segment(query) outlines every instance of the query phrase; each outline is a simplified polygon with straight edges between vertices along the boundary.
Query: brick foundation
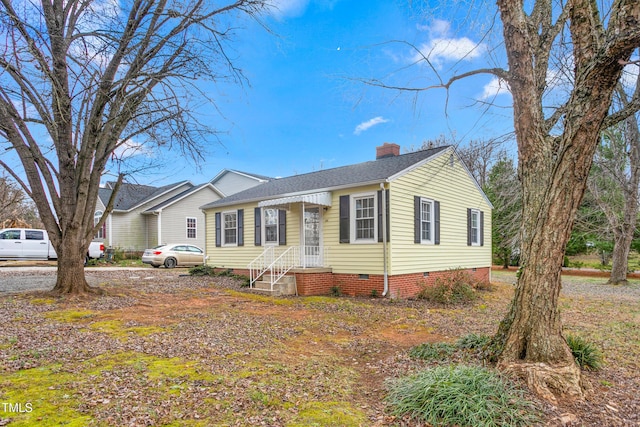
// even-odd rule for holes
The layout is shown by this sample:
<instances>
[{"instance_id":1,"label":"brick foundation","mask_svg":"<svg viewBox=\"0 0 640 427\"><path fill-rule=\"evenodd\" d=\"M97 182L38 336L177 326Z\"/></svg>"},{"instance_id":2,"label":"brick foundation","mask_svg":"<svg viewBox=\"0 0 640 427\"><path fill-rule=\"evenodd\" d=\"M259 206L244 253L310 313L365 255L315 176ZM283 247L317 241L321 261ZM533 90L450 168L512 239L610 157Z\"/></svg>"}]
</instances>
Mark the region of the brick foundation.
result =
<instances>
[{"instance_id":1,"label":"brick foundation","mask_svg":"<svg viewBox=\"0 0 640 427\"><path fill-rule=\"evenodd\" d=\"M352 296L371 296L375 294L381 297L384 289L384 275L341 274L328 272L298 272L294 272L298 294L302 296L321 295L328 295L332 293L334 287L338 288L343 295ZM449 270L424 273L416 273L392 276L388 276L389 288L388 298L409 298L418 294L424 285L433 285L438 277L448 276ZM490 277L490 266L464 270L472 275L475 280L488 282ZM232 269L233 273L248 276L250 272L246 269Z\"/></svg>"},{"instance_id":2,"label":"brick foundation","mask_svg":"<svg viewBox=\"0 0 640 427\"><path fill-rule=\"evenodd\" d=\"M326 273L296 273L296 282L299 295L324 295L331 294L334 287L338 288L342 294L350 296L370 296L374 294L381 296L384 289L384 279L382 275L370 275ZM447 271L439 271L437 272L407 274L403 275L389 276L389 297L396 298L408 298L414 296L421 291L423 285L433 285L437 277L443 277L451 273ZM471 269L466 270L478 281L489 281L490 273L490 267Z\"/></svg>"}]
</instances>

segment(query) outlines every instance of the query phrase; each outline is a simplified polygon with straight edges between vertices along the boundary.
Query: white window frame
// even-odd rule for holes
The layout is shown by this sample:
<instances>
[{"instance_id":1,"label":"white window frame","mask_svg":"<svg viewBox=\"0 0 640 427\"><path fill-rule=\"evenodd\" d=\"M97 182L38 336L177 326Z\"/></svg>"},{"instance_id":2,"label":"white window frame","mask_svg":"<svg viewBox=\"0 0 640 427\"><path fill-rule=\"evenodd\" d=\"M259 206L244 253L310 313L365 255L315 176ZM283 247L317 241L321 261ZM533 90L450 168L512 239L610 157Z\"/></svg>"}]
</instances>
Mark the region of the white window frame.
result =
<instances>
[{"instance_id":1,"label":"white window frame","mask_svg":"<svg viewBox=\"0 0 640 427\"><path fill-rule=\"evenodd\" d=\"M434 200L429 199L421 197L420 200L420 240L421 244L434 244L435 240L434 238L435 228L435 206ZM429 206L429 212L430 216L429 221L425 221L423 214L423 207L427 205ZM429 239L424 239L424 229L426 223L429 228Z\"/></svg>"},{"instance_id":2,"label":"white window frame","mask_svg":"<svg viewBox=\"0 0 640 427\"><path fill-rule=\"evenodd\" d=\"M222 234L221 238L223 246L238 246L238 210L233 210L231 211L225 211L221 213L221 226ZM235 242L227 242L227 229L226 224L227 226L226 215L233 215L235 218Z\"/></svg>"},{"instance_id":3,"label":"white window frame","mask_svg":"<svg viewBox=\"0 0 640 427\"><path fill-rule=\"evenodd\" d=\"M378 243L378 217L377 194L376 192L368 192L350 195L350 243L355 244L369 244ZM373 221L373 237L369 238L357 238L357 223L359 219L356 216L357 209L356 207L357 201L363 199L373 199L373 217L371 218Z\"/></svg>"},{"instance_id":4,"label":"white window frame","mask_svg":"<svg viewBox=\"0 0 640 427\"><path fill-rule=\"evenodd\" d=\"M472 246L480 246L480 234L481 226L480 221L481 219L480 210L475 209L471 209L470 228L471 237L470 238ZM476 223L474 228L474 217ZM474 237L474 230L475 232L475 240Z\"/></svg>"},{"instance_id":5,"label":"white window frame","mask_svg":"<svg viewBox=\"0 0 640 427\"><path fill-rule=\"evenodd\" d=\"M197 218L195 217L186 217L186 238L189 239L197 239ZM193 238L189 236L189 231L193 230L194 234ZM193 219L193 226L191 227L190 228L189 221Z\"/></svg>"},{"instance_id":6,"label":"white window frame","mask_svg":"<svg viewBox=\"0 0 640 427\"><path fill-rule=\"evenodd\" d=\"M106 239L106 220L101 227L98 230L95 237L93 238L100 239ZM98 223L101 218L103 214L103 210L96 210L94 213L94 226Z\"/></svg>"},{"instance_id":7,"label":"white window frame","mask_svg":"<svg viewBox=\"0 0 640 427\"><path fill-rule=\"evenodd\" d=\"M273 208L263 207L262 212L261 224L262 228L262 240L265 246L267 245L274 246L279 245L280 238L279 233L279 209ZM271 210L275 211L275 240L267 240L267 210Z\"/></svg>"}]
</instances>

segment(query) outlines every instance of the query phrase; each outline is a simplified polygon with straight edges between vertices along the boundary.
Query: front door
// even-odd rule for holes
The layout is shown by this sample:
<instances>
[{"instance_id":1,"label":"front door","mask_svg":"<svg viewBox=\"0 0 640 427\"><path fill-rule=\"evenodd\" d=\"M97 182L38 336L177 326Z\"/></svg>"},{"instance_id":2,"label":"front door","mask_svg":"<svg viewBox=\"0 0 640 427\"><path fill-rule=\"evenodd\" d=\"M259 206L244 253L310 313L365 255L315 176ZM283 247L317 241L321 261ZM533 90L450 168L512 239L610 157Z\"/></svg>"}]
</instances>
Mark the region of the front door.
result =
<instances>
[{"instance_id":1,"label":"front door","mask_svg":"<svg viewBox=\"0 0 640 427\"><path fill-rule=\"evenodd\" d=\"M303 267L319 267L323 266L323 254L321 242L321 220L322 212L320 207L316 206L312 207L305 207L303 215L303 252Z\"/></svg>"}]
</instances>

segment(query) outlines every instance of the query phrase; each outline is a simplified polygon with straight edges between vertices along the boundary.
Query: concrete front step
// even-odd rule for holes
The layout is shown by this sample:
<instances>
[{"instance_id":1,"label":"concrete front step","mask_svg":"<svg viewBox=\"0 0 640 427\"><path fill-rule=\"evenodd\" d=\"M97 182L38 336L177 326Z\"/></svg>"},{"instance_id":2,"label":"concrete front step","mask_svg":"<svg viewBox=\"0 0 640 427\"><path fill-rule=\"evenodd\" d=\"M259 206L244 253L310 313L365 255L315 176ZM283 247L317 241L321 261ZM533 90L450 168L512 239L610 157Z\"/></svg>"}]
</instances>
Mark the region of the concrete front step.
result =
<instances>
[{"instance_id":1,"label":"concrete front step","mask_svg":"<svg viewBox=\"0 0 640 427\"><path fill-rule=\"evenodd\" d=\"M276 296L285 295L295 295L296 291L295 276L285 276L281 278L278 282L273 285L273 290L271 290L270 277L264 276L261 281L256 281L253 285L253 290L257 293L265 295L272 295Z\"/></svg>"}]
</instances>

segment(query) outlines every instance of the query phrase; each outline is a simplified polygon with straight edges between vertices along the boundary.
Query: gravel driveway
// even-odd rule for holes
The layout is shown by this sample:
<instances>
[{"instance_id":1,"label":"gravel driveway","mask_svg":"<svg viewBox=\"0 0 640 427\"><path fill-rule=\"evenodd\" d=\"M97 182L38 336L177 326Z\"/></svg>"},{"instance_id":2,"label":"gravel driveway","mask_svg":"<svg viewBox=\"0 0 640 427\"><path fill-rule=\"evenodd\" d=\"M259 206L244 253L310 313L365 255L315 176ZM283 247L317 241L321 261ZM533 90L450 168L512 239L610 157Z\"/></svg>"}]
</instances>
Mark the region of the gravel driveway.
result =
<instances>
[{"instance_id":1,"label":"gravel driveway","mask_svg":"<svg viewBox=\"0 0 640 427\"><path fill-rule=\"evenodd\" d=\"M48 291L54 288L56 277L56 267L48 266L24 266L22 267L10 266L5 267L0 265L0 295L17 292L36 291ZM117 275L126 276L136 279L145 279L150 280L158 276L176 276L182 274L186 274L187 269L174 269L170 270L160 269L153 269L149 267L93 267L85 269L85 275L89 285L94 286L99 285L108 276L118 272Z\"/></svg>"}]
</instances>

